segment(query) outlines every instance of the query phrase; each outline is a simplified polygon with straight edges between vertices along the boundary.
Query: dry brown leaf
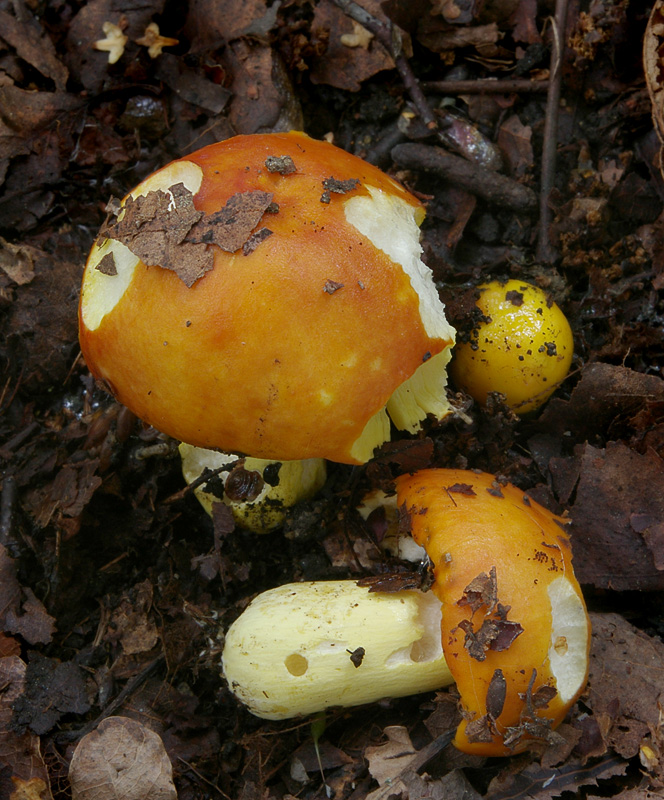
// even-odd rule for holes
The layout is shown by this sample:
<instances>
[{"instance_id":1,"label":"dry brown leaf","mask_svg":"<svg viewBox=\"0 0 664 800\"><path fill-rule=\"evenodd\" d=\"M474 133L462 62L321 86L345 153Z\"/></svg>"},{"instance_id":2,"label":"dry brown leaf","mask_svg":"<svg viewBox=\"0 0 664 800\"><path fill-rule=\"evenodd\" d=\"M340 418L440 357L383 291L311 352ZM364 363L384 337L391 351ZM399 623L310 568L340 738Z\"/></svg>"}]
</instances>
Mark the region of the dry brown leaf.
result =
<instances>
[{"instance_id":1,"label":"dry brown leaf","mask_svg":"<svg viewBox=\"0 0 664 800\"><path fill-rule=\"evenodd\" d=\"M112 641L120 640L124 654L131 655L150 651L157 643L159 639L159 633L155 622L151 614L153 591L151 583L147 580L135 586L127 596L123 597L113 612L105 639Z\"/></svg>"},{"instance_id":2,"label":"dry brown leaf","mask_svg":"<svg viewBox=\"0 0 664 800\"><path fill-rule=\"evenodd\" d=\"M532 127L522 124L518 116L514 114L501 125L498 135L498 144L504 155L511 175L516 178L522 178L534 164L534 156L532 144Z\"/></svg>"},{"instance_id":3,"label":"dry brown leaf","mask_svg":"<svg viewBox=\"0 0 664 800\"><path fill-rule=\"evenodd\" d=\"M496 22L485 25L463 27L449 26L438 26L443 29L436 30L433 23L427 32L421 32L418 38L428 49L438 53L473 46L477 48L495 44L502 38L502 34L499 30Z\"/></svg>"},{"instance_id":4,"label":"dry brown leaf","mask_svg":"<svg viewBox=\"0 0 664 800\"><path fill-rule=\"evenodd\" d=\"M21 608L21 614L14 609L9 609L6 614L5 625L6 631L21 635L29 644L50 643L55 629L55 619L48 614L43 604L35 595L29 587L24 587L23 591L24 597Z\"/></svg>"},{"instance_id":5,"label":"dry brown leaf","mask_svg":"<svg viewBox=\"0 0 664 800\"><path fill-rule=\"evenodd\" d=\"M646 82L652 105L652 114L655 129L661 142L664 143L664 86L662 82L662 68L664 64L664 0L657 0L653 5L643 42L643 60ZM660 152L660 171L663 166Z\"/></svg>"},{"instance_id":6,"label":"dry brown leaf","mask_svg":"<svg viewBox=\"0 0 664 800\"><path fill-rule=\"evenodd\" d=\"M664 401L664 380L657 376L637 372L625 367L602 363L590 363L583 369L581 380L575 388L569 401L555 398L549 402L538 422L538 429L556 438L562 438L568 430L577 441L592 440L596 434L614 439L624 438L638 428L639 415L651 405Z\"/></svg>"},{"instance_id":7,"label":"dry brown leaf","mask_svg":"<svg viewBox=\"0 0 664 800\"><path fill-rule=\"evenodd\" d=\"M588 696L585 701L596 717L606 715L610 723L606 732L607 743L623 757L630 758L638 754L641 741L650 730L656 730L661 724L660 714L664 701L664 644L654 637L650 637L630 624L619 614L592 614L593 635Z\"/></svg>"},{"instance_id":8,"label":"dry brown leaf","mask_svg":"<svg viewBox=\"0 0 664 800\"><path fill-rule=\"evenodd\" d=\"M580 581L601 588L623 591L633 590L656 591L664 588L664 571L658 565L664 564L664 542L660 523L664 516L664 462L653 450L641 454L618 442L609 442L604 450L586 444L582 449L579 466L579 477L574 504L571 509L572 524L570 528L574 550L575 571Z\"/></svg>"},{"instance_id":9,"label":"dry brown leaf","mask_svg":"<svg viewBox=\"0 0 664 800\"><path fill-rule=\"evenodd\" d=\"M311 78L314 83L325 84L349 91L360 91L362 82L381 71L393 68L394 63L391 57L383 47L374 37L366 47L348 46L344 37L352 36L355 31L352 20L329 0L323 0L316 7L312 24L312 34L319 39L327 39L327 49L321 56L314 59L311 70ZM382 21L388 21L376 0L365 0L362 4L370 13Z\"/></svg>"},{"instance_id":10,"label":"dry brown leaf","mask_svg":"<svg viewBox=\"0 0 664 800\"><path fill-rule=\"evenodd\" d=\"M504 771L491 781L484 800L548 800L559 797L565 792L578 797L581 786L597 786L599 780L605 780L617 775L624 775L629 764L617 755L611 755L585 766L573 759L568 760L565 764L555 768L545 768L534 762L520 770L518 762L513 765L508 764Z\"/></svg>"},{"instance_id":11,"label":"dry brown leaf","mask_svg":"<svg viewBox=\"0 0 664 800\"><path fill-rule=\"evenodd\" d=\"M224 54L224 65L232 79L230 90L233 96L228 108L229 121L236 133L247 134L275 131L302 130L304 125L300 103L294 92L290 77L278 53L271 47L259 41L240 39L229 45Z\"/></svg>"},{"instance_id":12,"label":"dry brown leaf","mask_svg":"<svg viewBox=\"0 0 664 800\"><path fill-rule=\"evenodd\" d=\"M198 47L217 48L221 41L230 42L252 33L256 35L259 31L265 36L276 20L276 13L280 3L270 3L272 8L268 9L266 0L225 0L221 3L216 0L195 0L188 4L189 10L185 31L186 35L197 42Z\"/></svg>"},{"instance_id":13,"label":"dry brown leaf","mask_svg":"<svg viewBox=\"0 0 664 800\"><path fill-rule=\"evenodd\" d=\"M376 781L382 786L396 778L410 763L417 754L406 728L402 726L387 726L383 732L389 741L380 745L367 747L365 751L365 757L369 763L369 771Z\"/></svg>"},{"instance_id":14,"label":"dry brown leaf","mask_svg":"<svg viewBox=\"0 0 664 800\"><path fill-rule=\"evenodd\" d=\"M52 79L57 91L65 91L68 73L66 68L58 58L52 41L44 34L38 21L31 16L27 5L22 5L20 19L11 15L4 10L0 11L0 28L3 40L15 50L18 56L24 60L46 77Z\"/></svg>"},{"instance_id":15,"label":"dry brown leaf","mask_svg":"<svg viewBox=\"0 0 664 800\"><path fill-rule=\"evenodd\" d=\"M33 280L35 273L34 263L35 257L40 252L27 245L15 245L5 240L0 237L0 268L6 273L8 277L18 285L25 285L29 283Z\"/></svg>"},{"instance_id":16,"label":"dry brown leaf","mask_svg":"<svg viewBox=\"0 0 664 800\"><path fill-rule=\"evenodd\" d=\"M101 722L97 729L84 737L77 746L70 765L69 776L72 792L72 800L175 800L177 796L172 777L172 766L160 737L140 723L125 717L109 717Z\"/></svg>"},{"instance_id":17,"label":"dry brown leaf","mask_svg":"<svg viewBox=\"0 0 664 800\"><path fill-rule=\"evenodd\" d=\"M510 18L509 23L513 25L512 32L512 36L515 41L530 44L541 42L541 37L538 25L537 12L538 14L538 3L534 0L520 0Z\"/></svg>"},{"instance_id":18,"label":"dry brown leaf","mask_svg":"<svg viewBox=\"0 0 664 800\"><path fill-rule=\"evenodd\" d=\"M26 674L26 664L16 656L8 656L0 659L0 684L3 688L0 698L0 772L9 771L13 789L17 794L11 794L12 800L51 800L52 796L48 784L49 780L47 771L40 752L39 737L29 731L20 735L10 728L13 713L12 703L19 698L24 690Z\"/></svg>"}]
</instances>

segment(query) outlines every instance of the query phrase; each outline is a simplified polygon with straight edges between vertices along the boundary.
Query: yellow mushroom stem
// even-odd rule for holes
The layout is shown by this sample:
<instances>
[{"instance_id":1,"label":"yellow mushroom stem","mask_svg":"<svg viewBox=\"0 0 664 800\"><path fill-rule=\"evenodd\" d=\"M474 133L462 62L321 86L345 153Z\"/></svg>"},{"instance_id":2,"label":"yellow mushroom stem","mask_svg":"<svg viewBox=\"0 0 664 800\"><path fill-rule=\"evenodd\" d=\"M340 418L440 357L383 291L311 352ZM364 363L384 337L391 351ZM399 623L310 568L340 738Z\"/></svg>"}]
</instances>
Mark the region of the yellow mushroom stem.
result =
<instances>
[{"instance_id":1,"label":"yellow mushroom stem","mask_svg":"<svg viewBox=\"0 0 664 800\"><path fill-rule=\"evenodd\" d=\"M268 533L283 524L288 509L313 496L321 489L326 479L326 461L316 458L293 461L279 461L243 457L181 443L179 447L185 481L190 484L199 479L208 469L211 480L200 484L194 490L195 495L207 513L211 515L214 503L223 502L231 509L236 524L255 533Z\"/></svg>"},{"instance_id":2,"label":"yellow mushroom stem","mask_svg":"<svg viewBox=\"0 0 664 800\"><path fill-rule=\"evenodd\" d=\"M315 713L333 706L353 706L437 689L454 682L443 656L440 633L441 604L433 594L412 590L390 593L372 592L350 580L309 582L284 585L258 595L228 630L222 657L223 671L230 689L255 716L274 720Z\"/></svg>"}]
</instances>

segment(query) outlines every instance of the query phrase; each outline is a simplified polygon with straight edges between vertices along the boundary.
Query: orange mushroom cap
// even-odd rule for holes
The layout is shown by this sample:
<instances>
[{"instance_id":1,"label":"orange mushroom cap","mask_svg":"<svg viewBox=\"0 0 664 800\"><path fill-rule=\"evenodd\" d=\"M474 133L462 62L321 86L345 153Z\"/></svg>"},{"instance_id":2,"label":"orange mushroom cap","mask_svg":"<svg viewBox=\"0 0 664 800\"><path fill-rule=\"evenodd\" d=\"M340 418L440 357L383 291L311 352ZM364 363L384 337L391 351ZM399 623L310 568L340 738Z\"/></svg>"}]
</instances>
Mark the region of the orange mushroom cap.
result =
<instances>
[{"instance_id":1,"label":"orange mushroom cap","mask_svg":"<svg viewBox=\"0 0 664 800\"><path fill-rule=\"evenodd\" d=\"M79 317L81 349L91 372L108 386L117 399L157 429L193 445L245 453L258 458L296 459L318 457L349 463L363 463L390 434L384 409L398 388L406 386L406 405L415 398L416 419L399 420L398 408L392 416L397 426L415 431L428 412L440 417L447 412L444 373L454 332L447 323L429 271L420 260L416 229L424 214L420 202L382 171L331 145L298 133L238 136L179 159L148 178L124 200L117 220L103 228L88 260L83 280ZM418 397L418 379L432 401Z\"/></svg>"},{"instance_id":2,"label":"orange mushroom cap","mask_svg":"<svg viewBox=\"0 0 664 800\"><path fill-rule=\"evenodd\" d=\"M567 521L543 508L513 485L498 483L492 475L463 470L432 469L397 478L397 500L409 515L414 540L425 548L434 565L434 591L442 602L442 641L445 658L460 692L463 719L456 732L455 745L463 751L486 756L510 755L546 740L581 693L587 681L590 640L590 625L580 587L573 573L570 543L564 528Z\"/></svg>"}]
</instances>

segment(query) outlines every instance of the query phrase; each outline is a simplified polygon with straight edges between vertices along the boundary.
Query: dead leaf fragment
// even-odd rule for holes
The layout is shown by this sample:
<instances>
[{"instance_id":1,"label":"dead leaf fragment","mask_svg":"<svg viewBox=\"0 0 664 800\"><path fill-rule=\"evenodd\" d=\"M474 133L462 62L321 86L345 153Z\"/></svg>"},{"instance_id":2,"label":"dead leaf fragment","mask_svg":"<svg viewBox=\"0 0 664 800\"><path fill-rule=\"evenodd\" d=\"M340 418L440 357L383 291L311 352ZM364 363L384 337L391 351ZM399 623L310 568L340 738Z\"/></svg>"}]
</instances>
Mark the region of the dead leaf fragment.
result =
<instances>
[{"instance_id":1,"label":"dead leaf fragment","mask_svg":"<svg viewBox=\"0 0 664 800\"><path fill-rule=\"evenodd\" d=\"M29 8L24 3L21 7L20 17L11 15L4 10L0 11L0 29L3 41L15 50L18 56L24 60L43 75L53 80L57 91L61 92L65 91L68 75L68 71L62 62L58 59L55 47L51 39L45 35L38 21L30 15Z\"/></svg>"},{"instance_id":2,"label":"dead leaf fragment","mask_svg":"<svg viewBox=\"0 0 664 800\"><path fill-rule=\"evenodd\" d=\"M323 193L320 199L321 203L329 204L331 199L331 193L345 194L356 189L360 182L358 179L339 180L333 177L331 177L323 180Z\"/></svg>"},{"instance_id":3,"label":"dead leaf fragment","mask_svg":"<svg viewBox=\"0 0 664 800\"><path fill-rule=\"evenodd\" d=\"M396 778L413 760L417 755L417 751L413 745L407 730L404 726L386 726L384 733L388 741L380 745L366 747L365 756L369 764L369 771L376 781L382 786Z\"/></svg>"},{"instance_id":4,"label":"dead leaf fragment","mask_svg":"<svg viewBox=\"0 0 664 800\"><path fill-rule=\"evenodd\" d=\"M9 632L21 635L27 641L31 644L41 643L46 644L51 642L55 627L55 619L48 614L42 602L37 598L29 587L24 587L23 592L25 596L20 615L10 608L6 613L5 629Z\"/></svg>"},{"instance_id":5,"label":"dead leaf fragment","mask_svg":"<svg viewBox=\"0 0 664 800\"><path fill-rule=\"evenodd\" d=\"M595 719L607 718L605 737L607 745L627 759L638 755L641 741L649 730L657 730L661 723L660 715L664 692L664 644L634 627L618 614L591 614L593 634L590 664L589 690L586 702L592 710Z\"/></svg>"},{"instance_id":6,"label":"dead leaf fragment","mask_svg":"<svg viewBox=\"0 0 664 800\"><path fill-rule=\"evenodd\" d=\"M472 46L479 48L489 45L493 45L501 39L502 35L496 23L490 23L486 25L472 26L451 26L441 23L437 25L432 23L426 32L422 32L418 38L428 48L436 53Z\"/></svg>"},{"instance_id":7,"label":"dead leaf fragment","mask_svg":"<svg viewBox=\"0 0 664 800\"><path fill-rule=\"evenodd\" d=\"M25 687L26 665L18 656L8 656L0 659L0 684L3 688L0 694L0 767L3 773L9 772L14 790L11 796L12 800L20 798L35 800L51 800L52 796L48 784L48 773L40 752L40 742L38 736L29 731L19 734L11 729L12 705L21 695Z\"/></svg>"},{"instance_id":8,"label":"dead leaf fragment","mask_svg":"<svg viewBox=\"0 0 664 800\"><path fill-rule=\"evenodd\" d=\"M465 587L462 598L457 601L457 605L462 606L468 606L473 614L483 606L488 610L484 613L491 613L497 604L497 586L496 569L493 565L488 576L486 573L481 573L477 576ZM449 491L453 488L449 486Z\"/></svg>"},{"instance_id":9,"label":"dead leaf fragment","mask_svg":"<svg viewBox=\"0 0 664 800\"><path fill-rule=\"evenodd\" d=\"M123 717L109 717L101 722L97 729L84 737L76 748L70 765L69 776L72 792L72 800L175 800L177 796L172 777L172 766L160 737L137 721Z\"/></svg>"},{"instance_id":10,"label":"dead leaf fragment","mask_svg":"<svg viewBox=\"0 0 664 800\"><path fill-rule=\"evenodd\" d=\"M367 38L367 33L362 33L360 27L330 0L323 0L316 5L312 25L312 38L317 41L328 43L323 52L314 58L311 68L311 80L317 84L325 84L349 91L359 91L363 82L380 71L393 68L394 64L392 57L376 39ZM380 4L375 0L363 0L362 5L369 13L384 23L389 22Z\"/></svg>"},{"instance_id":11,"label":"dead leaf fragment","mask_svg":"<svg viewBox=\"0 0 664 800\"><path fill-rule=\"evenodd\" d=\"M664 64L664 0L658 0L653 5L643 42L643 63L646 82L652 105L652 113L654 126L660 141L664 144L664 85L662 81L662 68ZM660 171L662 170L661 153L660 154Z\"/></svg>"},{"instance_id":12,"label":"dead leaf fragment","mask_svg":"<svg viewBox=\"0 0 664 800\"><path fill-rule=\"evenodd\" d=\"M651 449L642 455L620 442L607 444L604 450L586 444L582 450L579 463L579 479L571 512L571 533L575 559L575 570L580 582L624 592L630 590L655 591L664 589L664 572L659 565L664 564L664 543L659 525L664 517L664 465L661 458Z\"/></svg>"},{"instance_id":13,"label":"dead leaf fragment","mask_svg":"<svg viewBox=\"0 0 664 800\"><path fill-rule=\"evenodd\" d=\"M215 244L226 252L233 253L239 250L249 239L253 230L259 223L273 200L273 193L256 190L238 193L230 197L223 208L213 214L206 216L191 229L188 239L193 242L202 242Z\"/></svg>"},{"instance_id":14,"label":"dead leaf fragment","mask_svg":"<svg viewBox=\"0 0 664 800\"><path fill-rule=\"evenodd\" d=\"M151 612L153 597L153 587L149 580L145 580L134 587L122 598L112 613L108 630L104 639L111 641L120 641L124 654L131 655L147 652L153 649L159 640L159 633Z\"/></svg>"},{"instance_id":15,"label":"dead leaf fragment","mask_svg":"<svg viewBox=\"0 0 664 800\"><path fill-rule=\"evenodd\" d=\"M233 194L219 211L206 215L195 208L192 194L182 183L171 186L167 192L159 190L150 192L146 195L128 199L118 220L107 223L101 234L122 242L148 266L156 266L174 271L189 288L214 266L214 251L208 246L215 245L227 252L233 253L247 245L246 256L271 234L266 227L251 235L272 203L273 194L269 192L251 191Z\"/></svg>"},{"instance_id":16,"label":"dead leaf fragment","mask_svg":"<svg viewBox=\"0 0 664 800\"><path fill-rule=\"evenodd\" d=\"M27 728L39 735L46 733L55 726L63 714L71 713L80 714L86 713L90 707L83 673L80 667L72 662L63 662L43 656L37 652L32 652L27 667L24 692L14 701L12 706L14 713L12 723L14 730L22 733Z\"/></svg>"}]
</instances>

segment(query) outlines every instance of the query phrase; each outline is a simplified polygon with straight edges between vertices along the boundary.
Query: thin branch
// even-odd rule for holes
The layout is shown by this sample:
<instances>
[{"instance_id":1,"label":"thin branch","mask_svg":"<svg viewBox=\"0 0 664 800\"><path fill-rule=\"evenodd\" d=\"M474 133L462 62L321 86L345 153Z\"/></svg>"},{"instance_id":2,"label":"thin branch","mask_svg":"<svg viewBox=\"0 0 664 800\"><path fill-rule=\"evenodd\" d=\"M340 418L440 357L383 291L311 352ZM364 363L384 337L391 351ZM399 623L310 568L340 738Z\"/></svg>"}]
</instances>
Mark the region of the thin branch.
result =
<instances>
[{"instance_id":1,"label":"thin branch","mask_svg":"<svg viewBox=\"0 0 664 800\"><path fill-rule=\"evenodd\" d=\"M537 208L537 197L531 189L495 171L486 169L468 160L448 153L441 148L419 143L404 143L393 148L392 157L396 164L402 168L420 170L435 174L459 186L490 203L521 212L531 212Z\"/></svg>"},{"instance_id":2,"label":"thin branch","mask_svg":"<svg viewBox=\"0 0 664 800\"><path fill-rule=\"evenodd\" d=\"M557 132L562 79L562 62L564 51L564 41L567 16L568 0L556 0L555 16L553 22L553 37L550 68L549 90L547 98L542 159L542 166L540 196L540 215L537 247L536 252L538 260L552 262L555 256L549 241L551 218L550 197L554 182L557 145Z\"/></svg>"},{"instance_id":3,"label":"thin branch","mask_svg":"<svg viewBox=\"0 0 664 800\"><path fill-rule=\"evenodd\" d=\"M549 80L535 80L514 78L516 79L492 79L458 80L428 81L422 84L423 91L444 94L472 94L525 93L541 93L549 91Z\"/></svg>"}]
</instances>

